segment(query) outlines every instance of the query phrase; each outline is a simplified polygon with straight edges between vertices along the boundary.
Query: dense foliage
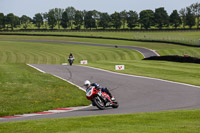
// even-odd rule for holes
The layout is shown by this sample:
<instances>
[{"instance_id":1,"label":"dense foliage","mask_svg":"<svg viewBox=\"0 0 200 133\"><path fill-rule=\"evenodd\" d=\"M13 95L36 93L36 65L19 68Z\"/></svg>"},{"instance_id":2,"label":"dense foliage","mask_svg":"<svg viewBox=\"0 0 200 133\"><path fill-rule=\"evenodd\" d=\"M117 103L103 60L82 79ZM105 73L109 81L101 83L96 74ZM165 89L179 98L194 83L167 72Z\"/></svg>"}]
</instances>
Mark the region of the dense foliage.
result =
<instances>
[{"instance_id":1,"label":"dense foliage","mask_svg":"<svg viewBox=\"0 0 200 133\"><path fill-rule=\"evenodd\" d=\"M200 3L197 2L187 7L183 8L179 11L175 10L169 15L168 14L164 7L156 8L155 11L151 10L143 10L139 13L133 10L127 11L126 10L119 12L114 12L113 14L109 14L104 12L100 12L95 10L85 11L81 11L77 10L73 7L69 7L65 9L57 8L51 9L45 13L37 13L32 19L24 14L22 17L15 16L12 12L6 15L0 12L0 30L4 30L13 29L18 27L18 29L22 28L25 29L30 28L34 28L30 26L32 24L39 29L42 27L44 29L54 29L57 25L57 29L63 28L79 29L83 28L88 29L96 28L97 29L106 29L110 28L119 29L121 28L126 29L132 29L136 27L145 28L143 29L155 28L162 29L171 26L177 29L177 27L181 28L181 25L184 29L187 25L190 29L196 25L199 29L200 13Z\"/></svg>"}]
</instances>

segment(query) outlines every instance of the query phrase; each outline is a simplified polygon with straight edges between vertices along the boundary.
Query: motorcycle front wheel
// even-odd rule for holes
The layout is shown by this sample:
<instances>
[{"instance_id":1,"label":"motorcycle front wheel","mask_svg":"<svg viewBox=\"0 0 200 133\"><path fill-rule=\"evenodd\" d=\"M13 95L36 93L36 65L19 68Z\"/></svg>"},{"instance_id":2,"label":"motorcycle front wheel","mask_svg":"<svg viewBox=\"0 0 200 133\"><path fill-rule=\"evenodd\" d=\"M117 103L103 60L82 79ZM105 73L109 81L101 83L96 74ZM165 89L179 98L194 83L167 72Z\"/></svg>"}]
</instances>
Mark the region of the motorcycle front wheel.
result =
<instances>
[{"instance_id":1,"label":"motorcycle front wheel","mask_svg":"<svg viewBox=\"0 0 200 133\"><path fill-rule=\"evenodd\" d=\"M118 108L119 106L118 102L114 102L112 106L112 108Z\"/></svg>"},{"instance_id":2,"label":"motorcycle front wheel","mask_svg":"<svg viewBox=\"0 0 200 133\"><path fill-rule=\"evenodd\" d=\"M103 100L98 96L93 99L95 100L93 100L96 105L100 110L104 110L105 108L105 106Z\"/></svg>"}]
</instances>

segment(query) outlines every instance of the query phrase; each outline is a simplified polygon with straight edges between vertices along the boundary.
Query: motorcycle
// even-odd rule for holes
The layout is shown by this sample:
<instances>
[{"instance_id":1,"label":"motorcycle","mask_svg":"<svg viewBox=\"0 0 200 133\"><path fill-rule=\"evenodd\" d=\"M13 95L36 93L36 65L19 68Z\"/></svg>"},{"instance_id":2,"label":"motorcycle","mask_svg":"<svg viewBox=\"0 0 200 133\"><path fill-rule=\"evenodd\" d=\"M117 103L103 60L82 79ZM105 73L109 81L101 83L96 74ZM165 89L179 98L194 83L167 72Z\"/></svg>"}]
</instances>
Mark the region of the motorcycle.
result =
<instances>
[{"instance_id":1,"label":"motorcycle","mask_svg":"<svg viewBox=\"0 0 200 133\"><path fill-rule=\"evenodd\" d=\"M74 59L75 58L68 58L68 63L69 61L70 66L72 66Z\"/></svg>"},{"instance_id":2,"label":"motorcycle","mask_svg":"<svg viewBox=\"0 0 200 133\"><path fill-rule=\"evenodd\" d=\"M95 87L94 86L90 86L86 91L86 97L87 99L92 101L93 105L100 109L100 110L104 110L107 107L118 108L119 105L118 102L114 101L111 100L110 96L106 93L101 91L101 89L97 89L99 90L95 89Z\"/></svg>"}]
</instances>

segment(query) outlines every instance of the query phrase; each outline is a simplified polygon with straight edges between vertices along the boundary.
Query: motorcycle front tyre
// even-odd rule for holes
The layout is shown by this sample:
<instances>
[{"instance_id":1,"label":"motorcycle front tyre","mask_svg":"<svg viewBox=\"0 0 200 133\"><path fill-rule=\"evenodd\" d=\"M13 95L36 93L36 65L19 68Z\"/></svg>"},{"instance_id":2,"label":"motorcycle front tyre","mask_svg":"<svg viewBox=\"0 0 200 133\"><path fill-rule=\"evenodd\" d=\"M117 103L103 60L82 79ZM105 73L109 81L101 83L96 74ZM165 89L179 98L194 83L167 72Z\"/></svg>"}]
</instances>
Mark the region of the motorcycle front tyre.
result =
<instances>
[{"instance_id":1,"label":"motorcycle front tyre","mask_svg":"<svg viewBox=\"0 0 200 133\"><path fill-rule=\"evenodd\" d=\"M114 102L114 105L113 103L112 108L118 108L119 105L118 102Z\"/></svg>"},{"instance_id":2,"label":"motorcycle front tyre","mask_svg":"<svg viewBox=\"0 0 200 133\"><path fill-rule=\"evenodd\" d=\"M105 106L103 100L98 96L93 99L93 100L96 105L100 110L104 110L105 108Z\"/></svg>"}]
</instances>

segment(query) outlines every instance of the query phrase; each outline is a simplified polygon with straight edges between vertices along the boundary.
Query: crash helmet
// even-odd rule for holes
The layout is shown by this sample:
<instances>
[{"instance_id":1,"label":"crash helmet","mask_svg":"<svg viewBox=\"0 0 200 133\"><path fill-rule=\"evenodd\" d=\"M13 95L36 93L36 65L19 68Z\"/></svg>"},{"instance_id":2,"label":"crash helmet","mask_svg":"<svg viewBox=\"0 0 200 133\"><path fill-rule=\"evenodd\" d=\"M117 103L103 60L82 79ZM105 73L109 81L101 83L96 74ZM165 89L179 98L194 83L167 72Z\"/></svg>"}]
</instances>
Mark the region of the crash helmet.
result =
<instances>
[{"instance_id":1,"label":"crash helmet","mask_svg":"<svg viewBox=\"0 0 200 133\"><path fill-rule=\"evenodd\" d=\"M91 84L89 80L87 80L84 82L84 86L89 87Z\"/></svg>"}]
</instances>

